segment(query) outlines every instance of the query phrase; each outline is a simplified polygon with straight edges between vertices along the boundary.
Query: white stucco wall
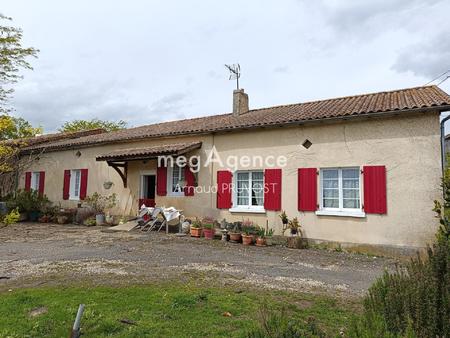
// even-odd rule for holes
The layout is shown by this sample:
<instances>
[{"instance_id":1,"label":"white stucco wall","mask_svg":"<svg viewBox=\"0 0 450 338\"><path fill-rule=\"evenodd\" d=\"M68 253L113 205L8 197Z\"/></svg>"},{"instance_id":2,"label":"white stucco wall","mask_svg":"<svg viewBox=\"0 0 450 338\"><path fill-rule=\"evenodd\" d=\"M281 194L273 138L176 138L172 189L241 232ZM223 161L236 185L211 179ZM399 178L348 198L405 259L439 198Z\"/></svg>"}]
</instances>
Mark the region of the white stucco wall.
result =
<instances>
[{"instance_id":1,"label":"white stucco wall","mask_svg":"<svg viewBox=\"0 0 450 338\"><path fill-rule=\"evenodd\" d=\"M329 124L320 124L249 131L221 134L159 139L79 149L82 154L79 158L74 155L78 149L47 153L40 158L31 170L46 170L45 192L52 201L74 206L76 202L62 201L63 169L89 168L88 195L96 191L103 193L117 192L120 199L120 206L116 212L131 214L136 213L139 194L139 171L156 168L155 161L150 161L145 164L141 161L129 162L128 188L124 190L118 174L103 162L96 162L94 157L121 148L143 147L158 144L198 140L203 142L202 148L197 151L203 162L211 148L215 146L223 161L229 156L258 155L264 156L281 154L288 157L287 167L283 168L282 185L282 207L290 217L298 216L307 237L317 239L342 242L422 247L433 238L437 225L432 209L434 200L440 198L440 152L439 115L435 113L390 118L347 121ZM297 168L306 167L330 167L363 166L366 165L385 165L387 172L387 203L388 211L386 215L369 214L362 218L330 216L317 216L314 212L297 212ZM157 197L157 205L173 206L183 209L187 216L212 216L220 219L225 218L229 221L249 218L264 226L267 222L280 234L281 226L277 211L263 214L242 214L216 209L216 195L204 193L189 197ZM199 176L199 186L214 186L216 182L216 173L220 168L215 165L201 169ZM113 188L106 191L102 183L108 180L115 182ZM300 146L306 138L313 142L309 150ZM19 186L24 187L24 177L20 178Z\"/></svg>"}]
</instances>

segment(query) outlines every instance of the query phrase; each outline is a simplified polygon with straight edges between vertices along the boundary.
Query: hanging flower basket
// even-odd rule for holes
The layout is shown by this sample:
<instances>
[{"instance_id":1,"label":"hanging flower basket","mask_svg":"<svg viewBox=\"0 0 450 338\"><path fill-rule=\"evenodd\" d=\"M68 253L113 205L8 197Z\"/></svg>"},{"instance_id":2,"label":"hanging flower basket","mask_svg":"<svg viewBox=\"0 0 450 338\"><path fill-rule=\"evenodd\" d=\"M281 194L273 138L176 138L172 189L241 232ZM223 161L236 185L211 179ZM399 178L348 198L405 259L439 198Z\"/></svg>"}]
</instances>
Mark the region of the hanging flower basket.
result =
<instances>
[{"instance_id":1,"label":"hanging flower basket","mask_svg":"<svg viewBox=\"0 0 450 338\"><path fill-rule=\"evenodd\" d=\"M107 190L111 188L113 184L113 182L109 181L105 182L103 184L104 189L105 189Z\"/></svg>"}]
</instances>

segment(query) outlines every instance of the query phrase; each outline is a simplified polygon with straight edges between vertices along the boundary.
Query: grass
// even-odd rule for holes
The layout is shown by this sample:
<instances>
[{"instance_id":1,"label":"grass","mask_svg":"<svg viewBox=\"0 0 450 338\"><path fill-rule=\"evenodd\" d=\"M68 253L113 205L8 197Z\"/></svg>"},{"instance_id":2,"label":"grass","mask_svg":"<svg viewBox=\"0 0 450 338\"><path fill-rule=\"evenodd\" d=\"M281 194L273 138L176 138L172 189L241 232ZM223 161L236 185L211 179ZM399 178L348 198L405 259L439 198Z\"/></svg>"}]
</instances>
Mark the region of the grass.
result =
<instances>
[{"instance_id":1,"label":"grass","mask_svg":"<svg viewBox=\"0 0 450 338\"><path fill-rule=\"evenodd\" d=\"M81 324L84 337L197 337L201 336L216 337L242 337L250 329L258 325L258 311L263 304L276 311L284 308L291 317L305 323L313 316L322 328L329 335L334 337L356 315L359 305L357 301L344 302L333 298L308 294L271 291L195 286L191 284L185 285L172 285L164 284L122 287L50 287L30 289L20 289L0 294L0 337L67 337L73 322L79 304L83 302L86 306ZM39 307L45 307L48 312L35 317L30 317L30 311ZM120 323L121 319L132 320L134 325ZM231 317L224 316L224 312L231 312Z\"/></svg>"}]
</instances>

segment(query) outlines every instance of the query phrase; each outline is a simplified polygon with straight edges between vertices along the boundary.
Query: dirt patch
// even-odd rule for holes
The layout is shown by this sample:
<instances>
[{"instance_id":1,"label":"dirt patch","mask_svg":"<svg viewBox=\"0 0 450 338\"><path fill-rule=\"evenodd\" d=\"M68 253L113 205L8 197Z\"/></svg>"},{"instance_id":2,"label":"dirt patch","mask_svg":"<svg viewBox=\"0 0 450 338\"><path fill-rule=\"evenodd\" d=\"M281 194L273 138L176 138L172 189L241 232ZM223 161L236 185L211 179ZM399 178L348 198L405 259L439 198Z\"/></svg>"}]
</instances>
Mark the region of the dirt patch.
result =
<instances>
[{"instance_id":1,"label":"dirt patch","mask_svg":"<svg viewBox=\"0 0 450 338\"><path fill-rule=\"evenodd\" d=\"M28 317L34 318L32 317L37 317L44 314L48 313L48 309L45 307L39 307L31 310L28 315L30 316Z\"/></svg>"},{"instance_id":2,"label":"dirt patch","mask_svg":"<svg viewBox=\"0 0 450 338\"><path fill-rule=\"evenodd\" d=\"M10 278L14 278L32 276L36 277L53 274L68 272L91 275L102 274L110 274L124 276L129 274L125 269L130 267L130 263L125 263L118 260L109 260L101 259L101 260L57 261L45 261L41 263L33 263L29 260L21 260L13 261L12 264L4 264L0 260L0 264L3 268L1 271Z\"/></svg>"},{"instance_id":3,"label":"dirt patch","mask_svg":"<svg viewBox=\"0 0 450 338\"><path fill-rule=\"evenodd\" d=\"M321 290L328 293L337 293L359 295L363 294L371 283L387 268L394 266L394 260L340 252L332 252L316 249L298 250L277 246L261 248L219 241L210 241L154 232L146 233L137 231L112 233L104 232L102 227L87 227L68 225L23 223L0 229L0 275L6 278L0 280L0 288L10 285L20 286L22 282L31 278L35 284L40 280L48 283L48 276L57 277L54 281L71 279L74 275L79 280L93 278L100 283L109 283L113 280L119 280L123 283L135 283L143 281L190 278L195 275L195 280L213 280L219 283L231 283L278 290Z\"/></svg>"}]
</instances>

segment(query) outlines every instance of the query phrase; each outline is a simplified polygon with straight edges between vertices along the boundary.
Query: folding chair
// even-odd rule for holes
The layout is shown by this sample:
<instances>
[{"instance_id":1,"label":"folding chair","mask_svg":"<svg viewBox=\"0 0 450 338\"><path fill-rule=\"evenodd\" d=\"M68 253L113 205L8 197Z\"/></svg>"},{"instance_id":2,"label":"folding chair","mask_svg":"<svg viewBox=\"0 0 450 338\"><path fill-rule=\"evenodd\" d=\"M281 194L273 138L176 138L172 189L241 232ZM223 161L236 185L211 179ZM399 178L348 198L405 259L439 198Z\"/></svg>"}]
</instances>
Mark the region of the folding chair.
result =
<instances>
[{"instance_id":1,"label":"folding chair","mask_svg":"<svg viewBox=\"0 0 450 338\"><path fill-rule=\"evenodd\" d=\"M151 221L150 221L140 230L145 231L151 231L155 229L159 226L158 231L157 229L158 233L164 225L165 226L167 231L167 221L162 208L156 207L158 208L154 208L154 209L151 216Z\"/></svg>"},{"instance_id":2,"label":"folding chair","mask_svg":"<svg viewBox=\"0 0 450 338\"><path fill-rule=\"evenodd\" d=\"M138 228L145 228L152 220L151 215L154 209L143 206L142 206L136 219L138 223Z\"/></svg>"}]
</instances>

